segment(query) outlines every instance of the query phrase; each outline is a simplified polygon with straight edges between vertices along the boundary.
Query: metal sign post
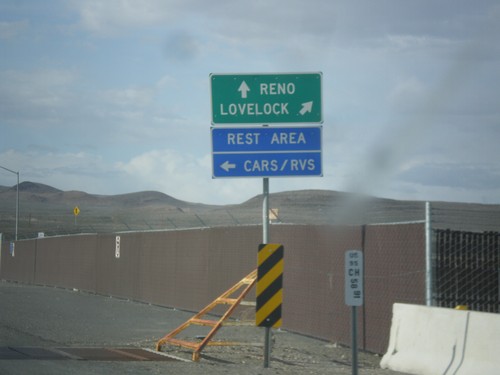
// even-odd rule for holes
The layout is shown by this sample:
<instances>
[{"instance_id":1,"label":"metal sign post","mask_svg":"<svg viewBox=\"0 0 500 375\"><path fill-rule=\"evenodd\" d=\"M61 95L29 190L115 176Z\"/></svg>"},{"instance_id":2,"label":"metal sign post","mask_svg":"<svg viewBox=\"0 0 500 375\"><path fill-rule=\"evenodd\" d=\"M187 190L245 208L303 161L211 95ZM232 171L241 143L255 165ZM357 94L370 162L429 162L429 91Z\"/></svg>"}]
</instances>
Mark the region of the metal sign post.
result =
<instances>
[{"instance_id":1,"label":"metal sign post","mask_svg":"<svg viewBox=\"0 0 500 375\"><path fill-rule=\"evenodd\" d=\"M263 181L263 244L269 243L269 178L264 178ZM271 344L271 327L265 327L264 357L264 368L268 368L270 360Z\"/></svg>"},{"instance_id":2,"label":"metal sign post","mask_svg":"<svg viewBox=\"0 0 500 375\"><path fill-rule=\"evenodd\" d=\"M357 307L363 305L364 296L363 289L364 282L363 277L363 253L359 250L350 250L345 253L345 304L352 307L351 318L351 332L352 366L352 375L358 375L358 360L357 356L358 352L357 337L358 332L357 327Z\"/></svg>"},{"instance_id":3,"label":"metal sign post","mask_svg":"<svg viewBox=\"0 0 500 375\"><path fill-rule=\"evenodd\" d=\"M358 352L357 347L357 308L356 306L352 306L351 311L351 343L352 357L351 361L352 363L352 375L358 375L358 360L357 356Z\"/></svg>"},{"instance_id":4,"label":"metal sign post","mask_svg":"<svg viewBox=\"0 0 500 375\"><path fill-rule=\"evenodd\" d=\"M322 176L322 126L301 126L287 127L283 126L269 127L269 124L323 124L322 85L322 72L309 73L222 74L210 74L211 108L211 121L214 126L237 124L262 125L262 128L252 127L213 127L211 131L212 141L212 178L255 177L263 178L263 244L269 244L269 177ZM280 315L279 322L265 328L264 368L269 367L271 347L271 328L281 325L281 301L280 307L275 309ZM280 283L280 295L282 287Z\"/></svg>"},{"instance_id":5,"label":"metal sign post","mask_svg":"<svg viewBox=\"0 0 500 375\"><path fill-rule=\"evenodd\" d=\"M76 227L77 224L77 216L79 215L80 211L79 207L77 206L75 206L73 211L74 215L74 223Z\"/></svg>"},{"instance_id":6,"label":"metal sign post","mask_svg":"<svg viewBox=\"0 0 500 375\"><path fill-rule=\"evenodd\" d=\"M259 245L257 260L258 265L257 272L256 295L256 316L255 321L257 326L266 328L264 359L264 366L268 368L271 349L271 328L279 328L282 324L282 309L283 287L283 263L284 247L282 244L270 243Z\"/></svg>"}]
</instances>

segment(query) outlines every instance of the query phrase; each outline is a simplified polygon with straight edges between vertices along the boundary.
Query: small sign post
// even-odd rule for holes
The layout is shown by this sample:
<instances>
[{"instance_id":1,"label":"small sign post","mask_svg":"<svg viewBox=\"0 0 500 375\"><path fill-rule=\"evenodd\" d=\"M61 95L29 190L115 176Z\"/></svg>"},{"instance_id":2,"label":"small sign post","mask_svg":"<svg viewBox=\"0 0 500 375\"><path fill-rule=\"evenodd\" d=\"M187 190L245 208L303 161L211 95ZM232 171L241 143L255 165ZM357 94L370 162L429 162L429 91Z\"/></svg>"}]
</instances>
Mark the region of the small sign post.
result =
<instances>
[{"instance_id":1,"label":"small sign post","mask_svg":"<svg viewBox=\"0 0 500 375\"><path fill-rule=\"evenodd\" d=\"M352 375L358 375L358 360L357 356L358 352L357 343L357 307L363 305L364 296L363 289L364 284L363 275L363 252L359 250L350 250L345 253L345 304L352 307L351 322L351 333L352 365Z\"/></svg>"},{"instance_id":2,"label":"small sign post","mask_svg":"<svg viewBox=\"0 0 500 375\"><path fill-rule=\"evenodd\" d=\"M79 215L80 211L79 207L77 206L75 206L73 210L74 217L75 223L75 227L77 224L77 216Z\"/></svg>"},{"instance_id":3,"label":"small sign post","mask_svg":"<svg viewBox=\"0 0 500 375\"><path fill-rule=\"evenodd\" d=\"M115 258L118 259L120 258L120 236L116 236L115 239Z\"/></svg>"}]
</instances>

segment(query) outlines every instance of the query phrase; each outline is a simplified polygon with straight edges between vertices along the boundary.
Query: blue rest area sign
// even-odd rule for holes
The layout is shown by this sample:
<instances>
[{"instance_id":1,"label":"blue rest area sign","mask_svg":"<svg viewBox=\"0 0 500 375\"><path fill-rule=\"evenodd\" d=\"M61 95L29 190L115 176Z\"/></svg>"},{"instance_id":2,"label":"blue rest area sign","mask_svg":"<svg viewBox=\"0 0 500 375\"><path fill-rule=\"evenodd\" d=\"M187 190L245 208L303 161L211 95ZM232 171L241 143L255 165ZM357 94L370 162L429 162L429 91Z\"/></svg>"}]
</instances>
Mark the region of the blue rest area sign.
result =
<instances>
[{"instance_id":1,"label":"blue rest area sign","mask_svg":"<svg viewBox=\"0 0 500 375\"><path fill-rule=\"evenodd\" d=\"M244 177L275 177L298 176L322 176L322 144L321 139L322 129L321 125L312 127L271 127L233 128L211 128L213 159L213 178Z\"/></svg>"}]
</instances>

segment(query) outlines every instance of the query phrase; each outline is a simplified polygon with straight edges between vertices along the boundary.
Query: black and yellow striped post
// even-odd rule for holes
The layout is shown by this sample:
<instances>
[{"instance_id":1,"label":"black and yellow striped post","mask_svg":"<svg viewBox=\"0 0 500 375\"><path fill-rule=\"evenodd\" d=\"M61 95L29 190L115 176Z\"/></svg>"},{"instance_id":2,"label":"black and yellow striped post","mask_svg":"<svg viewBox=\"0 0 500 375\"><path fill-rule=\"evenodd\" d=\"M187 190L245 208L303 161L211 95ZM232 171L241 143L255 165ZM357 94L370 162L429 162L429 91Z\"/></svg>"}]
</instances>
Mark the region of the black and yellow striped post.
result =
<instances>
[{"instance_id":1,"label":"black and yellow striped post","mask_svg":"<svg viewBox=\"0 0 500 375\"><path fill-rule=\"evenodd\" d=\"M279 328L282 323L282 318L281 314L282 310L283 286L283 256L284 250L282 244L259 244L256 295L256 325L260 327Z\"/></svg>"},{"instance_id":2,"label":"black and yellow striped post","mask_svg":"<svg viewBox=\"0 0 500 375\"><path fill-rule=\"evenodd\" d=\"M256 325L260 327L265 327L264 368L269 367L270 354L271 350L271 328L276 328L281 327L282 321L283 276L283 256L284 250L282 244L259 244L256 293Z\"/></svg>"}]
</instances>

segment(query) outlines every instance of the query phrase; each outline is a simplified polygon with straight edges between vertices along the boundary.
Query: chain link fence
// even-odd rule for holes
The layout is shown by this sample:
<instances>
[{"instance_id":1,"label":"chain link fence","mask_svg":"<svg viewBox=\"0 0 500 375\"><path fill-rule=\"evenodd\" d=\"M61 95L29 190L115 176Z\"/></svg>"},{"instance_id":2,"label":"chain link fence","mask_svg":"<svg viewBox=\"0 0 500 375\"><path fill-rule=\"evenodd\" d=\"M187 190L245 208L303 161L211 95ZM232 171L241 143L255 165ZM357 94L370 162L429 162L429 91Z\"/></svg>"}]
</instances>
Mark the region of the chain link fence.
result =
<instances>
[{"instance_id":1,"label":"chain link fence","mask_svg":"<svg viewBox=\"0 0 500 375\"><path fill-rule=\"evenodd\" d=\"M398 285L413 281L412 275L420 280L422 274L432 273L432 282L427 282L425 289L431 293L431 304L444 307L466 305L471 309L480 311L499 312L499 257L500 205L492 205L440 202L431 202L432 260L429 267L416 270L390 269L395 274L406 275L388 285ZM145 201L130 207L124 204L77 202L64 204L46 201L44 196L22 191L18 239L23 240L39 237L42 233L45 237L86 233L92 234L174 230L198 228L222 228L262 224L262 196L257 196L239 205L214 206L176 202L177 206L151 204ZM425 218L425 203L417 201L399 201L384 199L351 197L351 202L348 195L323 191L299 191L272 194L273 223L277 226L288 224L311 225L367 225L409 222L422 223ZM4 241L13 241L15 237L16 220L13 202L15 195L11 192L2 194L0 209L0 230ZM400 254L409 259L415 254L409 254L405 245L401 245L401 252L389 257L382 249L372 248L365 255L378 254L378 258L372 261L390 262ZM401 231L396 231L382 241L380 246L400 242ZM367 273L367 278L374 277L374 283L379 277L386 283L385 275L373 276ZM406 302L418 301L420 297L407 296ZM425 258L424 245L421 252L417 252L419 259ZM74 214L75 205L79 205L79 215ZM366 235L374 233L371 229Z\"/></svg>"},{"instance_id":2,"label":"chain link fence","mask_svg":"<svg viewBox=\"0 0 500 375\"><path fill-rule=\"evenodd\" d=\"M435 266L434 298L437 306L446 307L454 307L458 305L465 305L469 309L477 311L500 313L500 232L486 232L482 233L446 230L435 230L435 254L434 258Z\"/></svg>"},{"instance_id":3,"label":"chain link fence","mask_svg":"<svg viewBox=\"0 0 500 375\"><path fill-rule=\"evenodd\" d=\"M47 236L84 233L113 233L127 231L165 230L204 227L220 227L261 224L262 218L262 195L258 195L241 204L229 205L213 205L185 202L157 192L142 192L120 195L106 196L87 194L83 192L64 192L36 183L24 182L19 185L19 196L18 239L36 238L41 231ZM274 213L274 222L284 224L329 225L351 225L380 224L421 221L425 219L425 201L406 201L378 198L349 193L324 190L301 190L270 194L269 201ZM450 202L432 202L432 228L475 232L500 231L500 205L492 205ZM7 240L15 239L17 191L15 187L0 189L0 230Z\"/></svg>"},{"instance_id":4,"label":"chain link fence","mask_svg":"<svg viewBox=\"0 0 500 375\"><path fill-rule=\"evenodd\" d=\"M103 286L99 293L122 296L166 305L194 309L217 294L212 287L226 288L231 283L226 277L229 269L234 280L247 273L255 263L257 245L262 240L261 229L258 225L237 225L206 228L200 222L200 218L208 225L215 222L211 215L185 212L201 228L188 230L139 231L120 234L103 234L80 236L67 236L15 242L15 256L9 253L9 244L4 242L1 261L2 277L8 279L92 290L97 285ZM344 279L343 258L346 250L361 249L365 257L365 301L360 313L360 327L358 341L365 350L382 353L386 350L393 303L426 304L426 238L424 221L410 223L374 224L357 226L274 224L270 230L270 241L285 244L285 292L286 329L345 344L349 342L349 310L344 301ZM432 295L434 305L445 307L467 305L469 309L499 313L499 233L484 233L433 229L433 270ZM115 235L121 235L121 257L119 262L115 260ZM241 212L231 212L238 221L242 220ZM183 280L183 288L176 287L178 280ZM195 276L185 279L185 272ZM116 289L116 280L120 280L120 288ZM199 285L212 286L200 290ZM173 295L166 299L169 289Z\"/></svg>"}]
</instances>

